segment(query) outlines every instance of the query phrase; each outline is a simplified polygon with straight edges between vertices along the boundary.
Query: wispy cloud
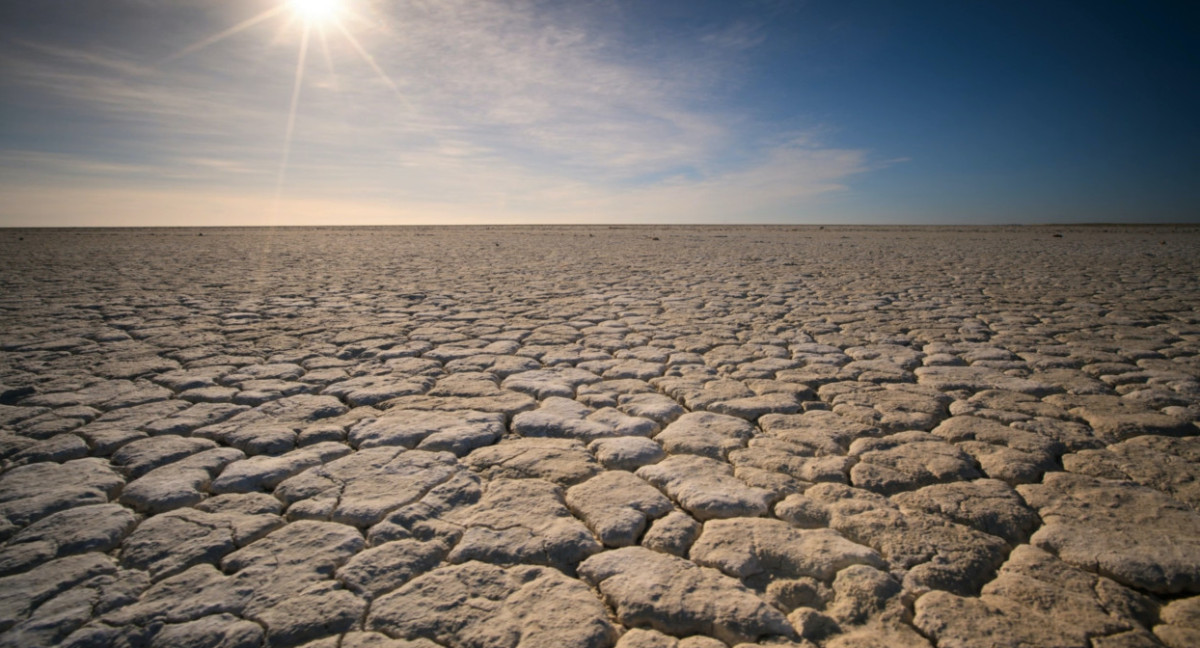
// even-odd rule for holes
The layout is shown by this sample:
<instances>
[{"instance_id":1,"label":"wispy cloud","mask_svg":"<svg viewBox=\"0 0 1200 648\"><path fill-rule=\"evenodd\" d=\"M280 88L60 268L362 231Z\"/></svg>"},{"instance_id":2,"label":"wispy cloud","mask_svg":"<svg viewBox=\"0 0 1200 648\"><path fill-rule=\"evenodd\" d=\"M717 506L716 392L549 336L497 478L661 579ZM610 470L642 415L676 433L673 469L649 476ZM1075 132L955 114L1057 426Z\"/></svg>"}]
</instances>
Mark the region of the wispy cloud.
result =
<instances>
[{"instance_id":1,"label":"wispy cloud","mask_svg":"<svg viewBox=\"0 0 1200 648\"><path fill-rule=\"evenodd\" d=\"M766 42L766 34L763 26L760 22L738 21L734 23L709 33L702 36L702 41L723 49L739 51L752 49Z\"/></svg>"},{"instance_id":2,"label":"wispy cloud","mask_svg":"<svg viewBox=\"0 0 1200 648\"><path fill-rule=\"evenodd\" d=\"M358 4L358 19L345 21L354 43L333 27L314 35L291 148L285 199L329 208L329 214L359 213L370 222L388 218L468 219L476 215L513 220L640 218L662 220L774 219L814 196L844 190L850 178L871 168L868 152L824 146L820 141L784 135L764 137L772 125L752 124L740 107L712 100L716 88L728 82L729 68L683 57L647 58L592 15L550 11L543 3L441 0L371 6ZM24 169L21 183L35 187L8 201L0 216L7 223L50 204L39 188L70 181L81 200L90 189L79 178L103 179L106 203L128 208L142 189L148 206L207 188L213 214L256 209L273 188L270 182L281 152L300 26L279 19L251 27L175 60L150 45L80 49L57 43L14 43L0 52L6 74L0 90L32 97L94 125L99 144L84 153L67 141L56 142L57 155L39 157L27 147L0 155L0 169ZM734 56L763 42L760 28L738 22L701 38ZM227 16L212 34L253 15ZM332 209L332 203L355 204L357 209ZM105 145L124 157L106 159Z\"/></svg>"}]
</instances>

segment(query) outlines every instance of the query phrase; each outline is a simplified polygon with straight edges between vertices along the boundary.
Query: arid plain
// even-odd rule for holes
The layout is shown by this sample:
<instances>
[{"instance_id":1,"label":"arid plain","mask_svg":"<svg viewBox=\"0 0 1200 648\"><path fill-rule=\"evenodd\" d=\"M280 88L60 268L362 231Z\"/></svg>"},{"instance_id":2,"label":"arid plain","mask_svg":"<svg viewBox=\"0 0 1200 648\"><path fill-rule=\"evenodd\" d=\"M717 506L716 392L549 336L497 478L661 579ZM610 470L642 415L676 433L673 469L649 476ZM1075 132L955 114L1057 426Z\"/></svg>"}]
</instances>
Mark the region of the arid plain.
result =
<instances>
[{"instance_id":1,"label":"arid plain","mask_svg":"<svg viewBox=\"0 0 1200 648\"><path fill-rule=\"evenodd\" d=\"M863 228L859 227L596 227L57 230L0 230L0 646L307 646L311 648L716 648L740 645L859 647L1194 647L1200 640L1200 227Z\"/></svg>"}]
</instances>

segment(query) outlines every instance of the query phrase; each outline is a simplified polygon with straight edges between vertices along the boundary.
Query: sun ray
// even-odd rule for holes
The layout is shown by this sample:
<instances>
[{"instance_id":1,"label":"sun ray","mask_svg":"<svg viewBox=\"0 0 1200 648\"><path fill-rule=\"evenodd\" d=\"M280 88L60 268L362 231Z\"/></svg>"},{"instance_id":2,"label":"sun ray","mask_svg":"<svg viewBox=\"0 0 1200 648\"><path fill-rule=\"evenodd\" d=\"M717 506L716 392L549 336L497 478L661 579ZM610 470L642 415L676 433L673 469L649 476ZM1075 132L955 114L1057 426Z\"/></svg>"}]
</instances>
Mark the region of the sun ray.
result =
<instances>
[{"instance_id":1,"label":"sun ray","mask_svg":"<svg viewBox=\"0 0 1200 648\"><path fill-rule=\"evenodd\" d=\"M329 45L325 29L319 28L318 30L319 42L324 59L332 79L333 87L336 92L340 92L341 88L336 68Z\"/></svg>"},{"instance_id":2,"label":"sun ray","mask_svg":"<svg viewBox=\"0 0 1200 648\"><path fill-rule=\"evenodd\" d=\"M389 87L404 104L407 108L411 108L407 98L404 96L399 87L383 70L376 62L373 56L362 46L358 40L345 26L340 20L332 21L335 26L343 35L359 55Z\"/></svg>"},{"instance_id":3,"label":"sun ray","mask_svg":"<svg viewBox=\"0 0 1200 648\"><path fill-rule=\"evenodd\" d=\"M285 5L280 5L243 21L227 29L198 41L167 57L163 62L171 62L206 48L257 24L267 20L281 13L286 9Z\"/></svg>"},{"instance_id":4,"label":"sun ray","mask_svg":"<svg viewBox=\"0 0 1200 648\"><path fill-rule=\"evenodd\" d=\"M276 187L272 210L272 215L277 217L291 151L293 135L300 96L304 77L305 67L311 31L310 26L306 24L303 31L295 74L288 116L286 123L284 144L276 181Z\"/></svg>"},{"instance_id":5,"label":"sun ray","mask_svg":"<svg viewBox=\"0 0 1200 648\"><path fill-rule=\"evenodd\" d=\"M291 163L300 103L315 32L321 54L328 68L334 90L340 90L343 82L338 76L327 26L333 25L358 56L392 92L406 109L412 111L412 105L394 79L386 72L344 21L359 18L346 0L277 0L276 6L185 47L164 60L168 62L196 53L243 31L272 19L278 19L275 35L268 42L273 45L279 44L290 34L299 33L301 37L293 75L293 83L284 126L284 136L275 177L275 187L269 215L272 222L278 221Z\"/></svg>"}]
</instances>

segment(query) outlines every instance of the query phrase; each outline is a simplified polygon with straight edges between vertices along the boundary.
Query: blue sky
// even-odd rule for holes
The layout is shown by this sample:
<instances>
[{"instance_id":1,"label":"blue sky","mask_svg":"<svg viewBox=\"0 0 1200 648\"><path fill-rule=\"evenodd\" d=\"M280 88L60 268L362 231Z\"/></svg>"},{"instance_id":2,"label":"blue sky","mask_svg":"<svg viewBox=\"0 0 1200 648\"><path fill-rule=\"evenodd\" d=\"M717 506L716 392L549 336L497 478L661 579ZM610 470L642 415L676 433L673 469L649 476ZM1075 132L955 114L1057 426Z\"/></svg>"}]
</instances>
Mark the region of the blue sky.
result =
<instances>
[{"instance_id":1,"label":"blue sky","mask_svg":"<svg viewBox=\"0 0 1200 648\"><path fill-rule=\"evenodd\" d=\"M547 223L884 223L1197 222L1200 215L1200 7L1192 2L934 2L738 0L339 0L328 17L306 15L299 0L0 0L0 226Z\"/></svg>"}]
</instances>

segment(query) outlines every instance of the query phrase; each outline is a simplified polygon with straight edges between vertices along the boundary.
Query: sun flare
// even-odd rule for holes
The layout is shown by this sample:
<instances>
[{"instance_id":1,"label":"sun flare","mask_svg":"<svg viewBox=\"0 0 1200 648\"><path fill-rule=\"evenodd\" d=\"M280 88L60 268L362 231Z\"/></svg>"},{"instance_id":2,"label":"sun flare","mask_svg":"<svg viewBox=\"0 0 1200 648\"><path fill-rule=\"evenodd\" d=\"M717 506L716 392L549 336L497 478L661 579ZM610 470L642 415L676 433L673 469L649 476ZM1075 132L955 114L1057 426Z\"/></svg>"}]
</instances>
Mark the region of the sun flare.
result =
<instances>
[{"instance_id":1,"label":"sun flare","mask_svg":"<svg viewBox=\"0 0 1200 648\"><path fill-rule=\"evenodd\" d=\"M324 52L332 73L333 64L327 40L329 34L339 34L364 63L407 105L398 85L380 66L372 55L353 32L353 23L362 21L357 10L358 0L276 0L273 6L178 50L164 60L169 62L194 54L270 20L285 17L282 28L292 27L291 32L299 37L290 101L286 115L282 151L277 175L273 212L278 208L284 186L301 95L304 85L311 42L317 42Z\"/></svg>"},{"instance_id":2,"label":"sun flare","mask_svg":"<svg viewBox=\"0 0 1200 648\"><path fill-rule=\"evenodd\" d=\"M318 22L328 21L334 18L338 14L341 4L341 0L290 0L290 4L293 10L307 21L314 22Z\"/></svg>"}]
</instances>

